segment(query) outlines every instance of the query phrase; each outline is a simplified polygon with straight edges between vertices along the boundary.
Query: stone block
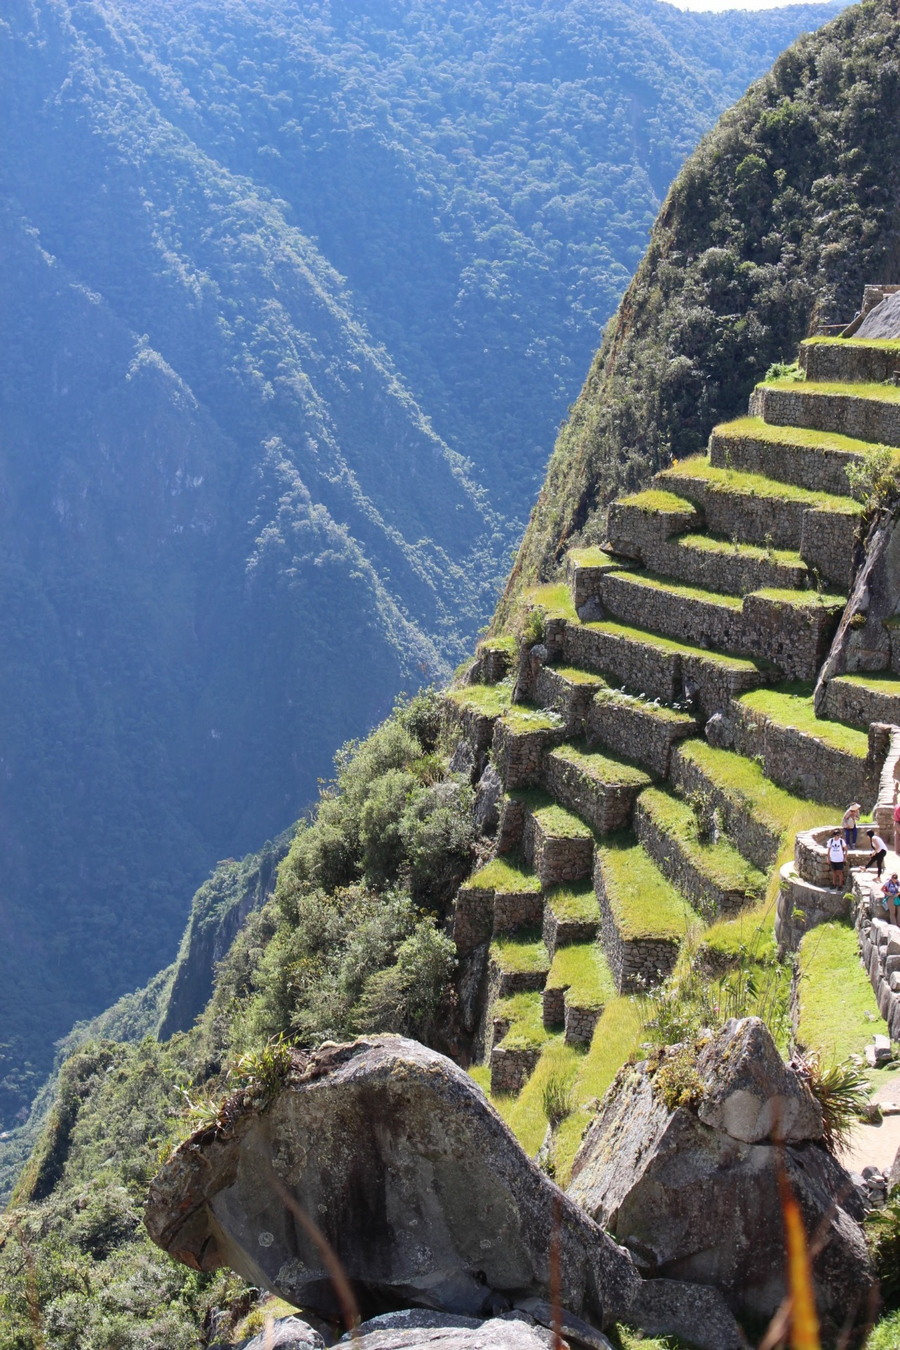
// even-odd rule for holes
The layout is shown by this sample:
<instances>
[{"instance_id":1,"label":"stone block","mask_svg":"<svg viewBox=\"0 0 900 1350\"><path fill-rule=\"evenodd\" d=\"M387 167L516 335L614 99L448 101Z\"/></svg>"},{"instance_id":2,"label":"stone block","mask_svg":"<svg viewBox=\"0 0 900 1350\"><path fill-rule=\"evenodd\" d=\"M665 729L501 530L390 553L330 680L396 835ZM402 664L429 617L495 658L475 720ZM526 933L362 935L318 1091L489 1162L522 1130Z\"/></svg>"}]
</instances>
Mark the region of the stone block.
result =
<instances>
[{"instance_id":1,"label":"stone block","mask_svg":"<svg viewBox=\"0 0 900 1350\"><path fill-rule=\"evenodd\" d=\"M501 720L497 724L494 734L493 753L494 762L507 791L536 785L542 778L544 758L548 750L565 739L566 731L564 727L555 728L537 727L532 730L510 725Z\"/></svg>"},{"instance_id":2,"label":"stone block","mask_svg":"<svg viewBox=\"0 0 900 1350\"><path fill-rule=\"evenodd\" d=\"M542 994L542 1021L545 1029L552 1030L564 1025L565 1017L565 987L545 987Z\"/></svg>"},{"instance_id":3,"label":"stone block","mask_svg":"<svg viewBox=\"0 0 900 1350\"><path fill-rule=\"evenodd\" d=\"M524 851L526 859L540 880L543 887L548 888L580 880L591 875L593 858L593 836L587 831L577 834L557 833L541 819L541 815L527 812L523 840Z\"/></svg>"},{"instance_id":4,"label":"stone block","mask_svg":"<svg viewBox=\"0 0 900 1350\"><path fill-rule=\"evenodd\" d=\"M463 886L458 890L454 906L453 919L453 935L457 950L461 953L470 952L480 944L488 941L493 930L493 911L494 893L489 889Z\"/></svg>"}]
</instances>

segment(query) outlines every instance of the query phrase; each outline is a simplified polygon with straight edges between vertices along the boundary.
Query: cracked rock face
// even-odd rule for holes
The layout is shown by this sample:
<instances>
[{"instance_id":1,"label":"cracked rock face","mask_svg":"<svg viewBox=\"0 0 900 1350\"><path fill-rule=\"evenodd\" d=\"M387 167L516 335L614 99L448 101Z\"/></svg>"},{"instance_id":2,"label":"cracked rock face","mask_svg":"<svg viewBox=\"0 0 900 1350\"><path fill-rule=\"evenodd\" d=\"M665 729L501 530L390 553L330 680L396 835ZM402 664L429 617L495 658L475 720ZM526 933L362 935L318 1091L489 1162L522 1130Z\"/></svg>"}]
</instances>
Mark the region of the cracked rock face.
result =
<instances>
[{"instance_id":1,"label":"cracked rock face","mask_svg":"<svg viewBox=\"0 0 900 1350\"><path fill-rule=\"evenodd\" d=\"M732 1021L701 1052L696 1062L695 1102L668 1107L655 1083L653 1066L643 1062L627 1069L607 1096L576 1157L569 1195L631 1250L643 1274L652 1276L644 1290L670 1279L709 1285L723 1292L737 1315L770 1319L784 1298L786 1260L778 1182L779 1153L809 1233L825 1239L814 1266L817 1301L826 1325L837 1326L863 1306L872 1284L872 1273L859 1221L862 1215L848 1175L821 1145L822 1117L804 1082L782 1061L764 1024L755 1019ZM778 1120L789 1141L780 1151L772 1141Z\"/></svg>"},{"instance_id":2,"label":"cracked rock face","mask_svg":"<svg viewBox=\"0 0 900 1350\"><path fill-rule=\"evenodd\" d=\"M412 1041L385 1035L297 1056L295 1071L265 1109L238 1109L226 1131L199 1132L177 1150L152 1183L145 1221L152 1239L186 1265L208 1271L226 1263L247 1279L325 1318L338 1318L341 1310L321 1251L302 1217L312 1219L335 1251L364 1317L415 1304L470 1316L488 1316L525 1299L550 1297L550 1245L555 1226L559 1234L560 1296L563 1307L595 1326L622 1314L634 1298L640 1282L629 1256L550 1182L528 1158L468 1075L447 1059Z\"/></svg>"}]
</instances>

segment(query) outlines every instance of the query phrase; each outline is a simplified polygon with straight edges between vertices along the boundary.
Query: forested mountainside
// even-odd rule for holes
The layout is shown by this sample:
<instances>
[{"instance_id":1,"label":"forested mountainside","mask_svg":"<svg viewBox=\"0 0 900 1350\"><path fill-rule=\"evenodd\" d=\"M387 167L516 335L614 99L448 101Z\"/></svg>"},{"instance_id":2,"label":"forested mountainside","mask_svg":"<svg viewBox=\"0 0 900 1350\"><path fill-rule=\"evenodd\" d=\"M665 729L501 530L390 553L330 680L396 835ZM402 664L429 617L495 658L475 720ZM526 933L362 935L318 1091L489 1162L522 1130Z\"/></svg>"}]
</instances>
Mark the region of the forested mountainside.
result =
<instances>
[{"instance_id":1,"label":"forested mountainside","mask_svg":"<svg viewBox=\"0 0 900 1350\"><path fill-rule=\"evenodd\" d=\"M52 1116L22 1175L0 1254L0 1350L164 1345L171 1350L231 1339L251 1297L230 1277L189 1272L163 1259L139 1226L145 1191L158 1157L195 1124L213 1120L223 1093L241 1084L256 1093L277 1064L279 1034L298 1044L383 1029L407 1032L462 1058L466 1046L445 925L457 881L481 859L469 780L440 731L435 698L419 694L361 743L338 755L335 780L324 787L315 816L297 829L270 901L249 915L220 969L211 998L196 1026L161 1042L152 1032L172 1007L173 971L77 1036L78 1048L63 1067ZM672 202L694 185L676 233L671 202L659 227L668 229L696 294L711 296L716 265L730 266L728 252L705 243L710 231L731 231L750 256L733 269L738 278L756 278L742 341L725 305L695 304L696 344L686 307L662 308L662 267L643 268L612 334L624 348L625 313L646 314L645 345L628 348L636 362L647 354L648 408L641 446L674 421L648 336L653 313L682 331L683 363L672 352L673 374L708 368L712 399L721 398L730 359L736 386L775 355L792 358L791 342L803 321L777 293L778 278L801 278L798 303L818 295L815 267L831 278L833 310L857 304L859 273L894 263L871 242L888 234L879 184L893 185L890 164L898 23L885 2L850 12L831 29L791 50L766 82L746 96L687 165ZM199 940L249 887L257 889L273 855L224 866L197 904L190 930ZM623 1009L617 1047L683 1033L685 1010L664 993L640 1017ZM775 226L761 207L754 235L752 202L729 207L730 179L714 167L726 146L736 179L772 188L760 200L778 213ZM561 521L578 500L551 477L530 536L531 549L557 503ZM788 192L788 164L802 190L823 201L829 175L838 195L833 214L808 209ZM829 164L791 157L798 122L810 146L821 143ZM539 1145L553 1106L548 1093L527 1124ZM790 1021L781 978L768 1013L784 1029ZM559 1063L570 1075L588 1062L581 1050L563 1045ZM607 492L602 443L593 464L598 506ZM742 988L764 1002L771 992L756 970ZM703 228L701 198L705 184L720 224ZM710 982L704 974L695 1015L709 1019ZM540 612L516 618L529 639L539 635ZM843 293L831 249L855 279ZM664 903L661 884L648 905L655 924ZM582 1084L601 1093L614 1069ZM766 547L758 564L780 566L778 552ZM836 978L830 969L822 982L829 1005ZM759 763L751 761L760 792L769 790ZM784 231L786 260L775 255L778 231ZM600 360L607 364L618 347L609 339ZM590 462L581 468L585 490L593 485ZM827 90L845 89L846 109ZM796 827L794 804L788 799L786 821ZM773 956L767 928L763 963ZM853 1014L865 1024L868 1005Z\"/></svg>"},{"instance_id":2,"label":"forested mountainside","mask_svg":"<svg viewBox=\"0 0 900 1350\"><path fill-rule=\"evenodd\" d=\"M489 610L554 429L642 247L661 194L698 135L795 34L824 16L806 7L769 14L690 15L647 0L549 5L329 4L10 0L0 16L4 150L0 163L0 456L3 616L0 646L0 723L3 747L0 1121L20 1111L49 1062L50 1041L170 959L191 891L217 858L240 854L289 824L310 799L336 745L384 716L396 692L447 669Z\"/></svg>"},{"instance_id":3,"label":"forested mountainside","mask_svg":"<svg viewBox=\"0 0 900 1350\"><path fill-rule=\"evenodd\" d=\"M772 361L793 360L798 340L818 324L848 323L857 310L865 282L894 279L900 269L897 149L900 134L900 29L893 4L872 0L847 10L826 32L800 39L718 124L678 174L654 227L649 248L607 331L579 398L562 430L500 609L501 622L522 585L552 574L569 544L601 538L608 501L622 488L644 482L649 471L703 449L714 423L743 413L750 390Z\"/></svg>"}]
</instances>

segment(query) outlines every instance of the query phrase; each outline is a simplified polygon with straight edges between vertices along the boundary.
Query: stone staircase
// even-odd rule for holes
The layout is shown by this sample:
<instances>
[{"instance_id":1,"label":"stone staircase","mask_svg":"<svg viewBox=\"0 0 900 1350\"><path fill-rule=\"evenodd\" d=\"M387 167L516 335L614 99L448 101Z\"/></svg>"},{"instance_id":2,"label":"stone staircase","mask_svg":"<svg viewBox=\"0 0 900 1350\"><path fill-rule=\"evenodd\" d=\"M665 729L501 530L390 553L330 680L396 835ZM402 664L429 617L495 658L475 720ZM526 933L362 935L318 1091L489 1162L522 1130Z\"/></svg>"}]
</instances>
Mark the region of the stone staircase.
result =
<instances>
[{"instance_id":1,"label":"stone staircase","mask_svg":"<svg viewBox=\"0 0 900 1350\"><path fill-rule=\"evenodd\" d=\"M824 718L813 711L812 687L845 610L863 510L850 494L847 466L863 464L875 441L900 447L900 389L884 384L885 352L862 343L812 340L802 350L806 381L774 380L756 387L747 417L714 429L708 453L659 472L648 489L611 504L606 545L569 552L566 584L537 588L528 601L542 618L542 640L517 653L508 637L483 642L468 682L447 696L447 721L466 743L474 783L490 760L502 784L495 856L460 889L453 923L469 1010L481 1009L475 1048L490 1062L492 1092L519 1092L551 1035L586 1046L610 997L646 991L672 973L687 934L760 904L783 842L800 830L795 860L782 868L778 939L792 948L809 925L842 912L847 902L827 885L823 841L849 801L875 802L893 724L900 724L900 641L892 670L838 676L828 684Z\"/></svg>"}]
</instances>

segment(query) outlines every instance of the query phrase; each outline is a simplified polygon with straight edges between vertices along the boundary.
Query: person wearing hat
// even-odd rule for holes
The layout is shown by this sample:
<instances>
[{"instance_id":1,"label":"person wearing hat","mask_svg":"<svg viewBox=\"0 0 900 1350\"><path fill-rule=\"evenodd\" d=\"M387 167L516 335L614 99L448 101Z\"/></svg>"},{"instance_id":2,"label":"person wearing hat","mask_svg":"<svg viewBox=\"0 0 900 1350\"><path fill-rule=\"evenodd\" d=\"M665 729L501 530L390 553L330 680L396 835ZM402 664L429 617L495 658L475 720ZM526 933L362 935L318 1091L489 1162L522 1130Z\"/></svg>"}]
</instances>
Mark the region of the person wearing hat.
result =
<instances>
[{"instance_id":1,"label":"person wearing hat","mask_svg":"<svg viewBox=\"0 0 900 1350\"><path fill-rule=\"evenodd\" d=\"M862 808L860 803L853 803L846 810L841 821L841 827L844 832L844 837L848 850L856 847L859 819Z\"/></svg>"}]
</instances>

